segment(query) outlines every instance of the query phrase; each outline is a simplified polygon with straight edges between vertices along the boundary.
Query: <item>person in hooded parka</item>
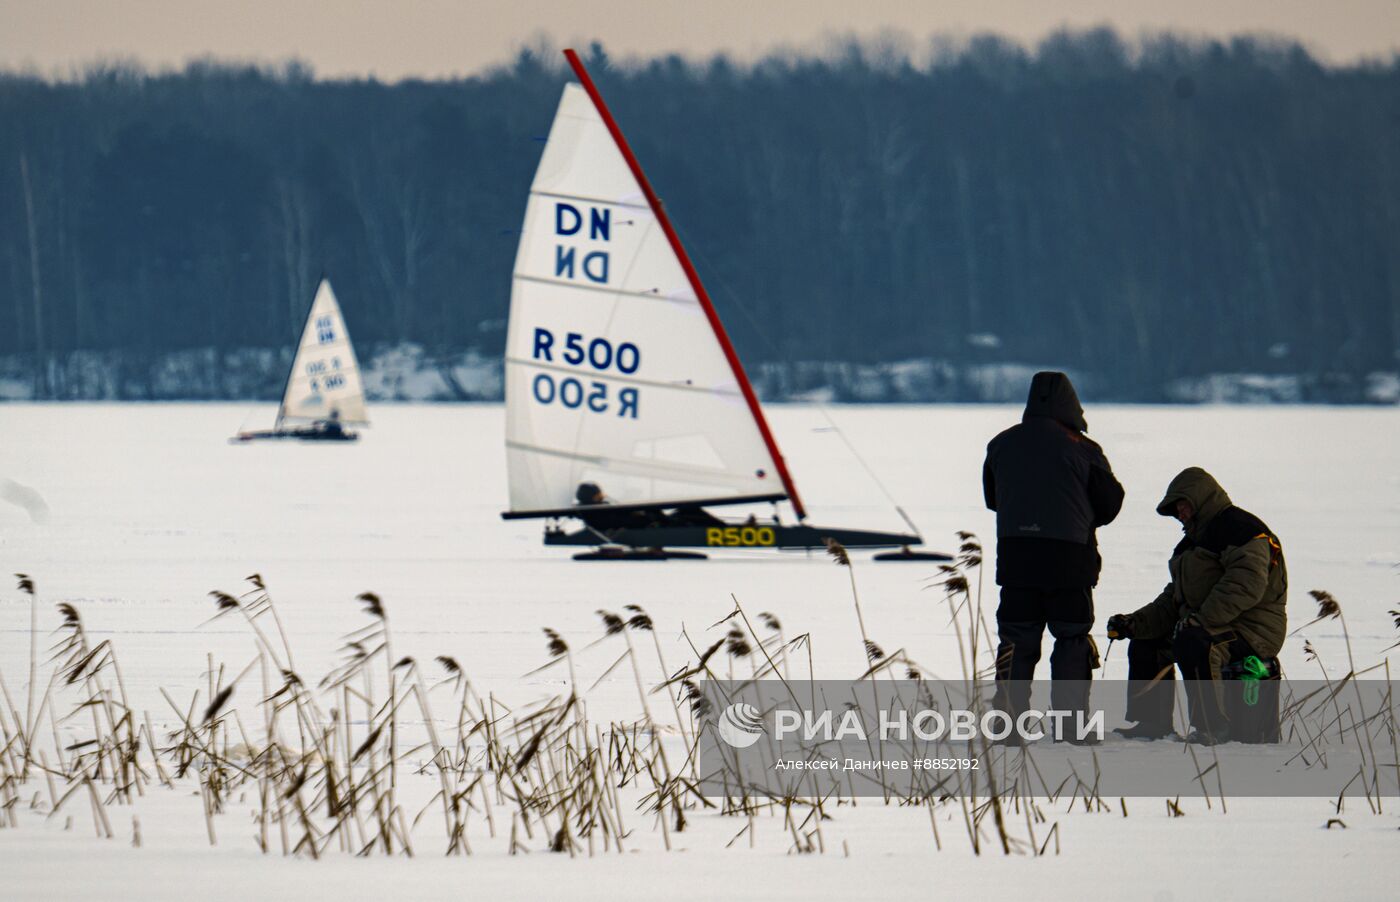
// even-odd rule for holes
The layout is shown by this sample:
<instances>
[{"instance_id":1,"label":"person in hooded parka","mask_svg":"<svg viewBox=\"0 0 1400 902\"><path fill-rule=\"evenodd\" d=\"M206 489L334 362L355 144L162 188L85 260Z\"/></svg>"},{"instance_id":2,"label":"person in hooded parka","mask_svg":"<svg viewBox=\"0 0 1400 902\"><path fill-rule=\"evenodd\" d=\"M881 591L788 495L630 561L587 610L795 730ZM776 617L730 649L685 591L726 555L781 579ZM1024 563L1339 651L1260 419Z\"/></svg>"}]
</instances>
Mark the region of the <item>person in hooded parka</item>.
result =
<instances>
[{"instance_id":1,"label":"person in hooded parka","mask_svg":"<svg viewBox=\"0 0 1400 902\"><path fill-rule=\"evenodd\" d=\"M1071 380L1062 372L1039 372L1033 377L1022 422L998 434L988 445L983 471L985 504L997 514L996 578L1001 590L997 618L999 640L996 669L1002 702L1024 712L1029 704L1029 685L1040 657L1043 634L1047 626L1055 640L1050 660L1051 678L1057 682L1051 702L1056 710L1083 711L1087 703L1087 683L1098 664L1098 652L1089 633L1095 620L1092 594L1101 570L1095 530L1112 522L1121 509L1124 493L1101 446L1087 437L1087 421Z\"/></svg>"}]
</instances>

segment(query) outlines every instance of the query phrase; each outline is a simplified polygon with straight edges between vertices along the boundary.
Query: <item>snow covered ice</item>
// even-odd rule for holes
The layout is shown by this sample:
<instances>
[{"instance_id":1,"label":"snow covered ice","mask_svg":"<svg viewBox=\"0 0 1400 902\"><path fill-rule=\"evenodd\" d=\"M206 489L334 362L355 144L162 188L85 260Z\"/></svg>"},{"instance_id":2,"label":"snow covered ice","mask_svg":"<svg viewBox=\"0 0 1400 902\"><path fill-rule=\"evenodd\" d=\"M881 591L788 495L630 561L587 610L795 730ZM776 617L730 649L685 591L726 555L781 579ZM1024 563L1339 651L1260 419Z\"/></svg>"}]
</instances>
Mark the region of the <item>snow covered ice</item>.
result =
<instances>
[{"instance_id":1,"label":"snow covered ice","mask_svg":"<svg viewBox=\"0 0 1400 902\"><path fill-rule=\"evenodd\" d=\"M540 544L540 523L498 519L508 504L499 406L376 406L359 446L229 446L225 441L248 415L247 406L220 404L0 406L0 476L37 490L50 511L42 524L17 505L0 504L0 573L29 573L38 584L42 636L59 626L55 603L74 604L94 637L114 640L133 705L164 726L174 721L159 689L185 700L205 683L208 661L244 662L252 652L247 629L230 621L213 622L209 590L241 591L246 575L261 573L278 604L302 672L317 679L337 664L341 636L364 624L356 594L376 591L393 619L396 652L423 660L451 654L482 692L522 705L563 691L557 668L524 677L547 660L541 628L554 627L576 649L580 684L590 686L616 658L610 646L583 650L602 634L594 610L639 603L651 614L669 661L690 657L679 628L712 641L736 594L748 610L775 612L790 635L810 631L818 676L851 677L864 669L846 579L825 556L754 551L715 552L709 562L579 564ZM579 860L538 851L523 860L486 841L470 859L438 859L430 842L416 859L289 861L259 855L243 815L221 815L218 847L207 845L199 800L156 788L137 804L143 847L131 850L125 810L117 807L116 840L94 840L79 808L72 831L29 810L30 783L17 830L0 830L1 897L19 899L90 897L97 886L124 886L130 897L184 899L195 884L209 897L441 898L557 895L582 898L671 897L847 898L879 890L995 899L1075 886L1124 898L1183 899L1209 886L1224 898L1393 898L1400 875L1394 803L1378 817L1353 798L1341 815L1349 829L1323 829L1335 806L1324 799L1231 799L1228 816L1183 796L1184 818L1167 818L1160 803L1129 802L1131 814L1059 814L1059 857L972 855L964 840L933 851L925 811L867 803L837 810L826 830L826 855L794 856L780 822L759 826L756 845L725 846L743 824L699 811L667 854L635 813L633 853ZM1316 615L1307 589L1327 589L1343 604L1358 665L1380 661L1397 638L1387 610L1400 603L1400 410L1347 408L1091 407L1089 434L1104 445L1129 496L1120 519L1099 534L1106 567L1096 597L1098 619L1137 607L1160 590L1179 527L1152 510L1168 480L1185 465L1202 465L1281 537L1289 560L1291 628ZM992 549L992 515L983 509L979 476L985 441L1019 417L1019 407L836 408L831 415L920 527L930 548L955 550L957 529L977 531ZM816 524L899 529L898 518L816 407L774 405L766 411ZM954 676L958 652L929 564L877 564L857 555L856 570L871 638ZM0 669L12 694L25 692L31 608L12 585L0 586ZM1302 652L1306 637L1335 677L1347 672L1341 625L1325 620L1290 638L1280 658L1292 676L1319 676ZM597 721L637 717L632 677L619 668L587 694ZM1104 675L1123 678L1127 657L1115 647ZM1191 861L1190 885L1180 882L1181 861Z\"/></svg>"}]
</instances>

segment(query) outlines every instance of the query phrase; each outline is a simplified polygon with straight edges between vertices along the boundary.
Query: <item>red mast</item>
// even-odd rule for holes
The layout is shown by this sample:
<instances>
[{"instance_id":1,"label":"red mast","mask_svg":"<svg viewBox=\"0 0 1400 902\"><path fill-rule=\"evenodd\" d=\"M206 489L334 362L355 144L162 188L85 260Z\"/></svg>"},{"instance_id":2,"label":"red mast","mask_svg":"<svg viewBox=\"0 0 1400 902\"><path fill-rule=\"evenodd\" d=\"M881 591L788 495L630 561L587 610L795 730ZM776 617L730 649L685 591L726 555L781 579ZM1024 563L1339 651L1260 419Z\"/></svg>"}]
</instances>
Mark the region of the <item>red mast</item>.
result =
<instances>
[{"instance_id":1,"label":"red mast","mask_svg":"<svg viewBox=\"0 0 1400 902\"><path fill-rule=\"evenodd\" d=\"M729 364L768 450L795 511L800 519L805 519L806 512L753 389L712 302L661 203L615 120L577 53L567 48L564 53L574 72L589 96L641 189L681 265L696 295Z\"/></svg>"}]
</instances>

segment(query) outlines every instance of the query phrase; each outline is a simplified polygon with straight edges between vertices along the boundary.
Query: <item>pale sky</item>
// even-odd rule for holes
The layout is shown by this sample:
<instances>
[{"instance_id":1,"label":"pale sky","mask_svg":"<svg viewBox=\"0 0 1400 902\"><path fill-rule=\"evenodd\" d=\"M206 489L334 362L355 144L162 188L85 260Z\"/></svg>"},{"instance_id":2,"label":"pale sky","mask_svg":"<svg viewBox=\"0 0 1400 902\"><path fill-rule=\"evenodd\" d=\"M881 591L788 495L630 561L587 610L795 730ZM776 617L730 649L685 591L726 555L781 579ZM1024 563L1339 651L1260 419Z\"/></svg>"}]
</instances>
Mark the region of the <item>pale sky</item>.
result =
<instances>
[{"instance_id":1,"label":"pale sky","mask_svg":"<svg viewBox=\"0 0 1400 902\"><path fill-rule=\"evenodd\" d=\"M582 46L599 39L615 57L647 57L673 52L702 57L722 50L744 62L774 47L820 49L836 36L874 37L891 28L909 34L916 57L934 33L963 37L990 30L1031 45L1057 28L1112 25L1129 38L1164 28L1212 38L1257 31L1298 39L1324 60L1343 63L1400 52L1400 0L975 0L505 0L28 0L0 0L0 69L30 68L61 77L94 60L136 59L156 68L179 67L192 58L207 56L243 61L274 62L298 57L324 77L374 75L385 80L470 74L510 59L519 48L545 35L557 46Z\"/></svg>"}]
</instances>

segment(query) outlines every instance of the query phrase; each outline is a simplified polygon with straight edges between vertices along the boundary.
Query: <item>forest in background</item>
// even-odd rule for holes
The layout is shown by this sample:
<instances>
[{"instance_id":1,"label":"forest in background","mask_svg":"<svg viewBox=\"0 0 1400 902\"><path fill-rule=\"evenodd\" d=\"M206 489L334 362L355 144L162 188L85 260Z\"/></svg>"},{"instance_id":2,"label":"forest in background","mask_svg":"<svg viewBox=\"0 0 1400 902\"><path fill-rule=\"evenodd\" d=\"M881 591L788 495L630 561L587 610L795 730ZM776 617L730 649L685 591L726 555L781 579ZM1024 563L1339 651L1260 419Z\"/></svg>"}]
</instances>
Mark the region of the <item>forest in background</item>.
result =
<instances>
[{"instance_id":1,"label":"forest in background","mask_svg":"<svg viewBox=\"0 0 1400 902\"><path fill-rule=\"evenodd\" d=\"M924 62L853 42L825 56L773 56L753 65L674 58L616 64L596 44L584 57L678 226L745 361L766 375L770 396L817 388L845 371L953 373L949 397L976 396L956 374L1047 365L1084 373L1096 398L1164 400L1175 386L1235 373L1323 388L1303 395L1353 401L1400 360L1400 61L1329 68L1295 45L1255 38L1218 43L1163 35L1132 42L1103 30L1055 35L1031 50L988 36L944 47ZM75 397L73 361L110 361L124 372L114 396L139 396L172 357L218 365L222 355L275 349L251 393L275 393L319 275L330 275L358 345L414 349L426 360L499 357L524 200L567 73L560 53L540 48L522 51L511 66L453 81L318 80L301 64L257 68L203 61L166 74L108 63L61 82L17 72L0 76L0 368L40 397ZM205 384L190 397L244 392Z\"/></svg>"}]
</instances>

